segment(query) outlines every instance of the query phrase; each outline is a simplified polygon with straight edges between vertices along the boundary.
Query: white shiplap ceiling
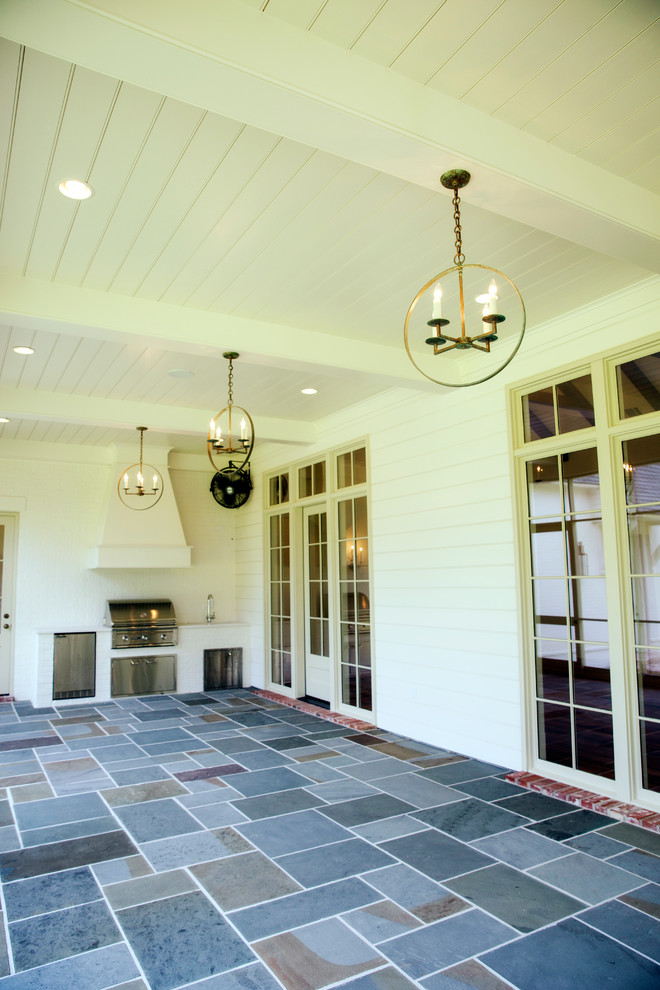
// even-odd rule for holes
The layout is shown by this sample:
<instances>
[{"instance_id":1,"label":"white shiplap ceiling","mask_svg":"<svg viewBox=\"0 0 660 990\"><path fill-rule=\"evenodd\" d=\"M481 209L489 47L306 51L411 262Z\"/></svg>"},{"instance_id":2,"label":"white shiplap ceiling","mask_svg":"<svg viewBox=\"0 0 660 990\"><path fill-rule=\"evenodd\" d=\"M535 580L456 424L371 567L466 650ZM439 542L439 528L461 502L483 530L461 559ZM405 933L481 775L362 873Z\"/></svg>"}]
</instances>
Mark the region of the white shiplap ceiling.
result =
<instances>
[{"instance_id":1,"label":"white shiplap ceiling","mask_svg":"<svg viewBox=\"0 0 660 990\"><path fill-rule=\"evenodd\" d=\"M452 261L451 196L439 187L439 175L449 167L469 167L474 179L461 196L465 253L513 276L526 301L530 334L574 308L660 273L660 7L656 0L476 0L190 0L185 4L132 0L2 0L0 14L0 411L12 421L0 428L0 438L105 445L130 436L138 418L180 450L192 450L226 395L225 349L241 351L235 370L236 400L251 410L259 434L284 443L310 437L315 419L393 386L427 387L407 361L402 346L402 319L417 288ZM62 198L56 184L68 175L90 180L96 195L80 205ZM19 359L11 349L17 343L30 343L36 355ZM320 391L309 399L299 391L310 384ZM176 368L192 372L188 379L170 376Z\"/></svg>"}]
</instances>

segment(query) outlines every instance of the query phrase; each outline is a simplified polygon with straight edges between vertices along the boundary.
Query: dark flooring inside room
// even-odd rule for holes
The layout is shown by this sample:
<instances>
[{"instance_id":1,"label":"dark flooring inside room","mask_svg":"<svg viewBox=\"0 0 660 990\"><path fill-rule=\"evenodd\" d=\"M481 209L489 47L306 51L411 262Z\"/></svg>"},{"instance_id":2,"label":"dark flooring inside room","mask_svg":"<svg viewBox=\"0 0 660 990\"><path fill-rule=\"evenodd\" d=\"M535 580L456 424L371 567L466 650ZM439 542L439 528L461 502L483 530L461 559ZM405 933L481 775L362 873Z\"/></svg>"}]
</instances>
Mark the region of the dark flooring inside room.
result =
<instances>
[{"instance_id":1,"label":"dark flooring inside room","mask_svg":"<svg viewBox=\"0 0 660 990\"><path fill-rule=\"evenodd\" d=\"M0 863L4 942L0 956L0 981L9 990L169 990L191 986L204 990L318 990L339 985L356 990L548 990L585 990L598 987L643 990L660 987L660 835L522 788L504 779L508 769L438 749L385 731L356 729L239 689L192 695L152 696L40 709L18 702L1 706L0 718Z\"/></svg>"}]
</instances>

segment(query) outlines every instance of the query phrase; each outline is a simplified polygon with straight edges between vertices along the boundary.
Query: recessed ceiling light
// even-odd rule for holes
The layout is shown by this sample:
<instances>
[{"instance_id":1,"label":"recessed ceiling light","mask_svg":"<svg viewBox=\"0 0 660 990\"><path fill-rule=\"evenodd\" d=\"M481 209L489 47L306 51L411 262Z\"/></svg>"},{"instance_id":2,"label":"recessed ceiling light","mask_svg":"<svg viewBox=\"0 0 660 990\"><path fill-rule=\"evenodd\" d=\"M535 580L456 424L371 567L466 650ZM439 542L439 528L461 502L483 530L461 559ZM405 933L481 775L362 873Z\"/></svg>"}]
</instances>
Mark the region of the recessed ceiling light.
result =
<instances>
[{"instance_id":1,"label":"recessed ceiling light","mask_svg":"<svg viewBox=\"0 0 660 990\"><path fill-rule=\"evenodd\" d=\"M309 395L317 394L318 390L315 388L305 388L301 390L302 394Z\"/></svg>"},{"instance_id":2,"label":"recessed ceiling light","mask_svg":"<svg viewBox=\"0 0 660 990\"><path fill-rule=\"evenodd\" d=\"M13 351L18 354L25 355L30 355L35 353L34 348L27 346L20 345L13 348Z\"/></svg>"},{"instance_id":3,"label":"recessed ceiling light","mask_svg":"<svg viewBox=\"0 0 660 990\"><path fill-rule=\"evenodd\" d=\"M168 371L169 376L174 378L183 379L194 377L194 373L188 369L180 369L176 368Z\"/></svg>"},{"instance_id":4,"label":"recessed ceiling light","mask_svg":"<svg viewBox=\"0 0 660 990\"><path fill-rule=\"evenodd\" d=\"M74 179L65 179L60 182L58 187L60 192L68 198L76 200L85 200L89 198L93 195L93 191L92 187L82 180Z\"/></svg>"},{"instance_id":5,"label":"recessed ceiling light","mask_svg":"<svg viewBox=\"0 0 660 990\"><path fill-rule=\"evenodd\" d=\"M10 421L8 418L0 416L0 423L9 423Z\"/></svg>"}]
</instances>

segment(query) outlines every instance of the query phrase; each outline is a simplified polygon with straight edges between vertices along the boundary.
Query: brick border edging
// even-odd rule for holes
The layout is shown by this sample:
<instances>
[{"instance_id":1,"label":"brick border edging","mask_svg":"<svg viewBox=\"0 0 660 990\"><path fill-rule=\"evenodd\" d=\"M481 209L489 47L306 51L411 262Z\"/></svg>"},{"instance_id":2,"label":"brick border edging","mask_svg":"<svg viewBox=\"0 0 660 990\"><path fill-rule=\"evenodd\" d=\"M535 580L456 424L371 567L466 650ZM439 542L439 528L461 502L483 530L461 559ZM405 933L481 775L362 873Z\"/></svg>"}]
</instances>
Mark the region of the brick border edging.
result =
<instances>
[{"instance_id":1,"label":"brick border edging","mask_svg":"<svg viewBox=\"0 0 660 990\"><path fill-rule=\"evenodd\" d=\"M254 694L265 699L274 701L280 704L306 713L315 715L333 723L363 731L374 731L377 727L373 724L353 716L347 716L292 698L278 694L268 690L252 687L248 689Z\"/></svg>"},{"instance_id":2,"label":"brick border edging","mask_svg":"<svg viewBox=\"0 0 660 990\"><path fill-rule=\"evenodd\" d=\"M660 813L626 803L573 786L566 784L526 771L512 771L506 775L506 780L550 797L556 798L581 808L594 811L608 816L616 820L635 825L660 834Z\"/></svg>"}]
</instances>

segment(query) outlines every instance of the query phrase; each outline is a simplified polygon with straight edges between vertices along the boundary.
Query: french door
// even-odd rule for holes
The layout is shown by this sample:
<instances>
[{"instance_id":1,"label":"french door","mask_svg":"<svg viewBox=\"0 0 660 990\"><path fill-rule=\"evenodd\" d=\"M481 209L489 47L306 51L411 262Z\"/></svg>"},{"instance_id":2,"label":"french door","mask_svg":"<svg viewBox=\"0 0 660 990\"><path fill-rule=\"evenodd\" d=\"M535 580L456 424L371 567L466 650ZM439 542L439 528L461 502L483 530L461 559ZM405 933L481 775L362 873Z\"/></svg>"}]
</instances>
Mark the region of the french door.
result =
<instances>
[{"instance_id":1,"label":"french door","mask_svg":"<svg viewBox=\"0 0 660 990\"><path fill-rule=\"evenodd\" d=\"M317 507L306 507L303 511L304 549L304 615L305 637L305 692L307 696L330 702L332 694L332 670L330 644L330 628L328 582L328 535L327 512Z\"/></svg>"}]
</instances>

